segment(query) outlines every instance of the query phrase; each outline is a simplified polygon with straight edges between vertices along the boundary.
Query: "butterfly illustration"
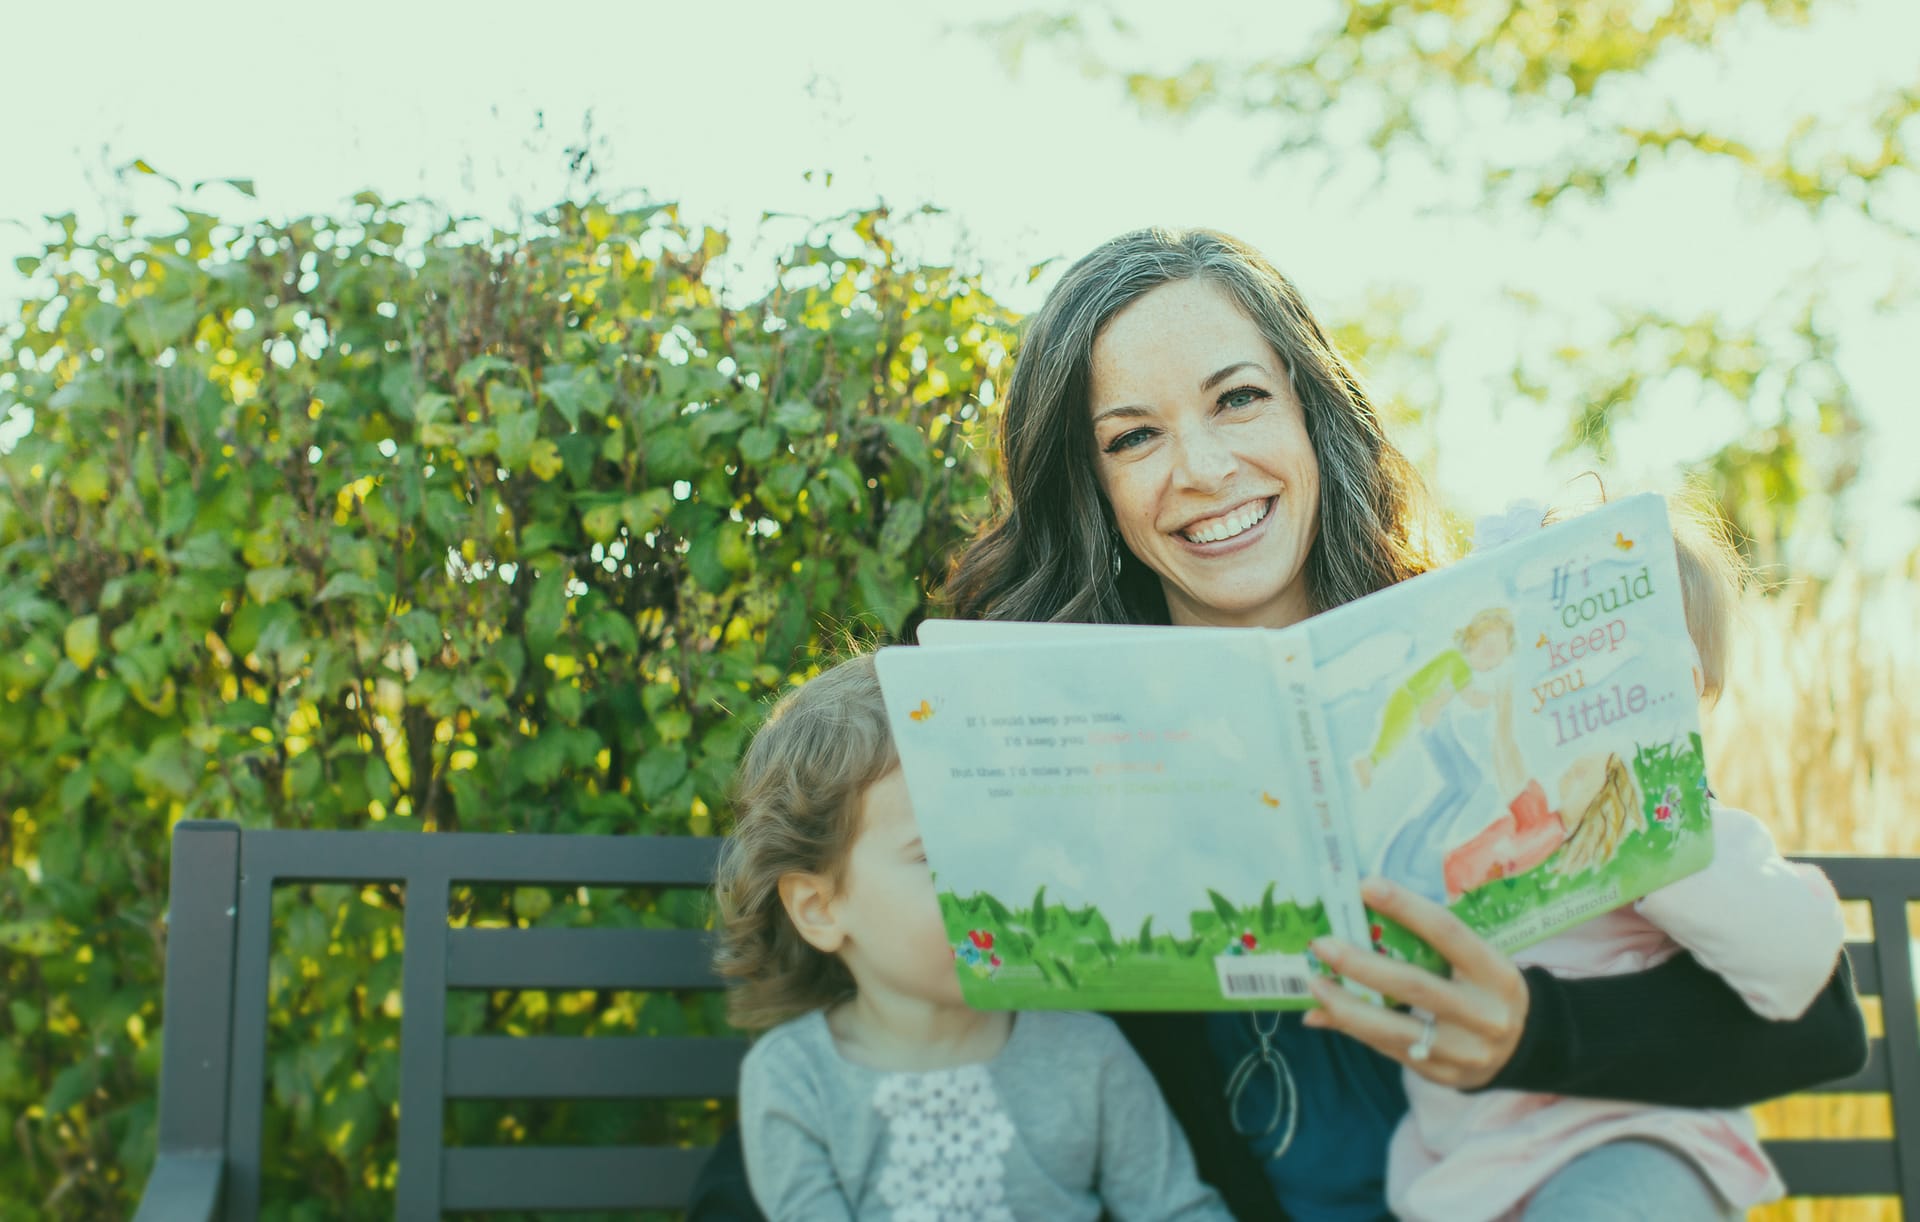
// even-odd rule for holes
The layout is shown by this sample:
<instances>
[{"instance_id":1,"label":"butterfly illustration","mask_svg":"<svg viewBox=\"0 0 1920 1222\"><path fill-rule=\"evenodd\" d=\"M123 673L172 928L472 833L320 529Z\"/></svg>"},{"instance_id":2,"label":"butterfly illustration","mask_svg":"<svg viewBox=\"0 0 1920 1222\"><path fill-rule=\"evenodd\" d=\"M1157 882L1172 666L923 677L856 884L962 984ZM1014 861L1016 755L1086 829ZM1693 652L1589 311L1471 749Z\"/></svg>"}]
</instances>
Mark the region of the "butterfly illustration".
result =
<instances>
[{"instance_id":1,"label":"butterfly illustration","mask_svg":"<svg viewBox=\"0 0 1920 1222\"><path fill-rule=\"evenodd\" d=\"M908 714L909 718L916 722L923 722L931 719L934 714L934 710L928 701L923 699L917 708L910 710Z\"/></svg>"},{"instance_id":2,"label":"butterfly illustration","mask_svg":"<svg viewBox=\"0 0 1920 1222\"><path fill-rule=\"evenodd\" d=\"M1278 808L1281 804L1280 800L1266 791L1262 791L1261 799L1264 804L1271 808Z\"/></svg>"},{"instance_id":3,"label":"butterfly illustration","mask_svg":"<svg viewBox=\"0 0 1920 1222\"><path fill-rule=\"evenodd\" d=\"M1549 641L1548 635L1543 632L1536 642L1536 648L1544 647L1548 645Z\"/></svg>"},{"instance_id":4,"label":"butterfly illustration","mask_svg":"<svg viewBox=\"0 0 1920 1222\"><path fill-rule=\"evenodd\" d=\"M1620 532L1616 532L1615 546L1624 552L1632 549L1634 545L1634 541L1627 538Z\"/></svg>"}]
</instances>

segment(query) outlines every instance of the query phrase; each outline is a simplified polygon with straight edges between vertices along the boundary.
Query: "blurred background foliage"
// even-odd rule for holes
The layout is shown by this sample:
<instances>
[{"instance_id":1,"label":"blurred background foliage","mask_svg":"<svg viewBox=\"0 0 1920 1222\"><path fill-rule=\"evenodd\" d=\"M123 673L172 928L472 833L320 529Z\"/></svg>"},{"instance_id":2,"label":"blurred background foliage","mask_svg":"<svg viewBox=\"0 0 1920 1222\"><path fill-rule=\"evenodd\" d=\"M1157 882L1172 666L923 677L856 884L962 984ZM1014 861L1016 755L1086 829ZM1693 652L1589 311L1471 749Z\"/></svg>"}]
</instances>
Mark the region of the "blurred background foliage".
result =
<instances>
[{"instance_id":1,"label":"blurred background foliage","mask_svg":"<svg viewBox=\"0 0 1920 1222\"><path fill-rule=\"evenodd\" d=\"M226 221L184 189L178 224L87 232L67 213L21 269L38 288L0 332L0 418L32 419L0 469L0 1219L125 1217L152 1160L168 827L180 817L228 817L249 826L708 833L724 828L724 780L763 703L846 631L895 633L921 612L944 559L987 509L990 431L1019 322L967 271L901 241L917 222L879 208L824 220L730 285L728 235L683 219L672 205L576 199L498 231L367 192L328 216ZM1291 188L1361 168L1463 214L1514 211L1516 239L1579 226L1594 208L1663 173L1712 166L1825 224L1865 226L1906 255L1920 254L1920 77L1851 111L1807 114L1779 139L1729 122L1674 80L1736 31L1798 29L1833 0L1331 0L1298 43L1167 66L1113 7L1037 12L976 29L1017 73L1061 56L1123 103L1169 124L1231 114L1260 137L1222 160ZM1716 784L1799 850L1920 852L1920 728L1903 693L1920 688L1916 555L1869 573L1849 562L1874 519L1848 511L1875 429L1842 359L1833 284L1783 264L1766 297L1738 316L1648 299L1612 303L1601 335L1561 325L1571 300L1514 290L1522 353L1494 393L1500 411L1563 421L1561 454L1604 468L1623 435L1709 411L1728 424L1696 467L1772 587L1752 601L1729 692L1707 725ZM266 1193L271 1217L368 1218L390 1214L400 904L385 888L307 887L278 896ZM1366 287L1328 318L1423 466L1475 439L1444 431L1439 369L1487 318L1432 319L1411 289ZM707 1003L619 994L473 994L450 1009L456 1031L698 1033L720 1024ZM658 1109L455 1106L451 1141L705 1141L725 1113L695 1102ZM456 896L455 922L699 924L706 916L690 896L493 890ZM1837 1110L1770 1109L1769 1133L1883 1133L1885 1107L1864 1100ZM1918 288L1910 279L1869 308L1911 312Z\"/></svg>"},{"instance_id":2,"label":"blurred background foliage","mask_svg":"<svg viewBox=\"0 0 1920 1222\"><path fill-rule=\"evenodd\" d=\"M68 220L39 263L57 289L27 307L5 343L16 374L4 402L33 411L34 427L0 463L0 803L1 902L0 1127L20 1154L0 1162L0 1216L98 1218L123 1213L151 1158L168 829L177 818L226 818L254 827L708 833L759 703L805 669L811 649L848 631L896 634L925 600L925 571L985 507L984 415L1011 341L1010 320L966 275L898 259L884 210L827 221L782 257L763 296L729 306L708 277L727 235L681 223L670 206L565 205L514 233L480 232L365 194L342 216L234 226L192 209L173 233L81 237ZM273 1010L273 1201L332 1218L381 1214L368 1189L390 1183L400 895L314 886L281 890ZM545 1030L597 1024L634 1031L713 1027L715 1009L501 995L455 1011L457 1026ZM454 920L579 920L590 899L531 891L457 901ZM698 895L602 898L596 921L702 922ZM455 1125L552 1140L553 1127L455 1115Z\"/></svg>"},{"instance_id":3,"label":"blurred background foliage","mask_svg":"<svg viewBox=\"0 0 1920 1222\"><path fill-rule=\"evenodd\" d=\"M1843 5L1817 0L1329 0L1283 52L1252 46L1178 65L1164 64L1117 3L1037 11L980 26L1011 72L1021 73L1041 51L1066 59L1143 114L1177 124L1220 113L1241 117L1255 137L1249 167L1290 188L1369 168L1379 187L1426 193L1432 213L1482 214L1516 206L1515 240L1578 230L1596 202L1674 170L1729 169L1752 190L1829 221L1859 219L1910 257L1920 254L1920 67L1906 86L1883 90L1846 113L1804 113L1770 144L1715 106L1713 51L1738 32L1785 35ZM1611 461L1616 426L1655 404L1731 413L1727 441L1699 470L1742 536L1750 558L1777 578L1787 575L1786 535L1827 533L1829 545L1802 543L1823 574L1848 541L1834 502L1851 488L1867 439L1857 403L1837 365L1826 285L1782 261L1773 296L1751 321L1662 309L1652 284L1646 301L1614 306L1611 333L1583 344L1546 343L1520 358L1503 393L1505 410L1556 409L1569 417L1562 453ZM1878 305L1888 313L1920 305L1919 286L1907 282ZM1369 315L1361 328L1393 344L1397 331L1392 315ZM1551 314L1559 303L1516 292L1520 315Z\"/></svg>"}]
</instances>

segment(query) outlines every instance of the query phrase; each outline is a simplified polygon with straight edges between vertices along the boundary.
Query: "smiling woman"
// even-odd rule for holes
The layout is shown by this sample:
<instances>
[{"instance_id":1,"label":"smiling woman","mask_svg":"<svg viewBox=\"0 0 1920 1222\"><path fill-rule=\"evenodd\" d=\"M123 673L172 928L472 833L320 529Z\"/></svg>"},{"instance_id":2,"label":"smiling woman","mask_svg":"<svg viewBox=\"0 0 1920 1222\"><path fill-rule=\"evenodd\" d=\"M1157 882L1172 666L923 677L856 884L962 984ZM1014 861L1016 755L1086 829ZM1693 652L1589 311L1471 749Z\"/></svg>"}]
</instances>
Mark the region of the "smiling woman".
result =
<instances>
[{"instance_id":1,"label":"smiling woman","mask_svg":"<svg viewBox=\"0 0 1920 1222\"><path fill-rule=\"evenodd\" d=\"M1419 573L1433 563L1419 543L1425 500L1409 463L1386 436L1361 384L1291 284L1257 252L1217 232L1148 229L1116 237L1076 263L1029 322L1008 390L1002 425L1006 484L999 515L958 561L947 594L962 618L1263 627L1286 626ZM1315 952L1346 977L1421 1007L1418 1016L1365 1003L1316 981L1321 1008L1305 1015L1125 1015L1120 1024L1156 1076L1201 1162L1238 1217L1349 1220L1387 1217L1383 1178L1388 1140L1407 1105L1400 1067L1446 1087L1494 1086L1684 1106L1739 1106L1850 1072L1864 1055L1864 1033L1844 968L1801 1019L1762 1020L1688 955L1636 975L1563 982L1539 969L1521 970L1436 902L1371 882L1368 905L1410 927L1451 962L1447 979L1333 939ZM1680 1217L1670 1196L1653 1212Z\"/></svg>"}]
</instances>

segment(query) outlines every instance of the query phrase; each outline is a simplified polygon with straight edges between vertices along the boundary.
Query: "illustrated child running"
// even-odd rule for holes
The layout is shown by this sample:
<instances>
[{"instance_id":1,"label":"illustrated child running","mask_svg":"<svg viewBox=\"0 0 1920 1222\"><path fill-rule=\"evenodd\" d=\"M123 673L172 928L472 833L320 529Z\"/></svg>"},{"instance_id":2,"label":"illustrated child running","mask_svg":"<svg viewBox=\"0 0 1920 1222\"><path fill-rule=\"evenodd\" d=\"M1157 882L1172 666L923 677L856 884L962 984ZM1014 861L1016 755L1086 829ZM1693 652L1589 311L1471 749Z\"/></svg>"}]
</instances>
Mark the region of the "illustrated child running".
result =
<instances>
[{"instance_id":1,"label":"illustrated child running","mask_svg":"<svg viewBox=\"0 0 1920 1222\"><path fill-rule=\"evenodd\" d=\"M1450 900L1443 866L1445 849L1457 821L1482 783L1482 775L1462 746L1447 708L1457 694L1475 709L1495 708L1494 760L1503 793L1520 793L1526 783L1519 749L1511 730L1511 684L1494 676L1514 651L1514 620L1505 607L1483 609L1455 634L1455 646L1432 658L1388 698L1373 749L1353 763L1360 786L1369 787L1375 770L1417 729L1441 782L1441 789L1420 812L1396 832L1384 852L1379 873L1440 904Z\"/></svg>"},{"instance_id":2,"label":"illustrated child running","mask_svg":"<svg viewBox=\"0 0 1920 1222\"><path fill-rule=\"evenodd\" d=\"M722 931L717 968L736 982L729 998L730 1018L743 1029L772 1028L757 1040L741 1068L740 1127L751 1194L771 1222L792 1219L1228 1219L1218 1194L1198 1179L1191 1150L1144 1065L1108 1018L1079 1012L977 1012L964 1005L932 878L919 839L871 657L858 657L826 671L780 701L746 753L735 788L735 832L723 854L715 883Z\"/></svg>"},{"instance_id":3,"label":"illustrated child running","mask_svg":"<svg viewBox=\"0 0 1920 1222\"><path fill-rule=\"evenodd\" d=\"M1409 1072L1403 1076L1411 1108L1391 1139L1388 1170L1389 1205L1398 1218L1466 1222L1499 1218L1653 1217L1676 1221L1741 1217L1750 1206L1781 1196L1784 1187L1763 1152L1751 1118L1743 1112L1686 1109L1508 1091L1456 1092ZM1828 983L1844 940L1839 900L1821 871L1785 861L1757 818L1718 804L1708 795L1715 854L1706 869L1516 954L1514 962L1570 978L1625 974L1652 967L1686 950L1719 975L1762 1017L1783 1021L1797 1018ZM1701 528L1676 538L1687 625L1699 658L1694 687L1705 701L1716 697L1724 680L1726 628L1738 586L1738 565L1722 535ZM1591 791L1599 781L1568 779L1562 791ZM1619 1015L1620 1022L1660 1023L1661 1014Z\"/></svg>"}]
</instances>

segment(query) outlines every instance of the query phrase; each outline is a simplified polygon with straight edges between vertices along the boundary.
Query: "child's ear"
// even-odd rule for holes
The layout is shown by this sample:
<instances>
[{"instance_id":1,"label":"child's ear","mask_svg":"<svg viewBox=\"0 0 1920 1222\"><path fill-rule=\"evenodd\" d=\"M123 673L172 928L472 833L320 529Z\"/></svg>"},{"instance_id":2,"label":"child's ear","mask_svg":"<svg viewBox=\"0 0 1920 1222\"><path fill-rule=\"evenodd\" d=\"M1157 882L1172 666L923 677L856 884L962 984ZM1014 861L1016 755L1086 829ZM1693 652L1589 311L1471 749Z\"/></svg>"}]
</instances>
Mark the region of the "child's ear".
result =
<instances>
[{"instance_id":1,"label":"child's ear","mask_svg":"<svg viewBox=\"0 0 1920 1222\"><path fill-rule=\"evenodd\" d=\"M782 903L795 929L808 944L824 954L836 954L846 938L837 920L837 890L828 879L816 874L792 871L779 879L778 890Z\"/></svg>"}]
</instances>

